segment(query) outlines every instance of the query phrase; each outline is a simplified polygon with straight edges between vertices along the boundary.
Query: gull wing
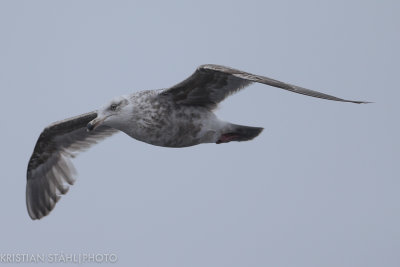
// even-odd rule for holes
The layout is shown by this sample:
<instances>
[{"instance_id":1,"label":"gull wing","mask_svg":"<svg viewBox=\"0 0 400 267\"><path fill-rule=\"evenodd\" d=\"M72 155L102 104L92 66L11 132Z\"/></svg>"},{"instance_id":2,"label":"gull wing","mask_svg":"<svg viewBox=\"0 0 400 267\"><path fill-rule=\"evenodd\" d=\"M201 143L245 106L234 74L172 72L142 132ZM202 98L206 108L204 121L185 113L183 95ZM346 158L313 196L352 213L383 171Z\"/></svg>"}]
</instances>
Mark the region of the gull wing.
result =
<instances>
[{"instance_id":1,"label":"gull wing","mask_svg":"<svg viewBox=\"0 0 400 267\"><path fill-rule=\"evenodd\" d=\"M76 172L70 160L79 152L87 149L92 145L117 132L118 130L105 126L100 126L94 131L86 132L86 124L98 116L96 112L91 112L54 123L44 129L40 135L35 146L33 153L29 161L27 170L26 203L29 216L33 219L39 219L46 215L52 210L62 194L68 193L69 185L74 184Z\"/></svg>"},{"instance_id":2,"label":"gull wing","mask_svg":"<svg viewBox=\"0 0 400 267\"><path fill-rule=\"evenodd\" d=\"M249 73L228 67L217 65L209 64L200 66L192 75L182 82L170 88L163 91L162 95L170 95L176 103L186 105L204 106L211 109L215 108L218 104L228 96L240 90L254 82L260 83L287 90L293 92L313 97L336 101L356 103L358 104L370 102L347 100L294 85L286 83L266 77Z\"/></svg>"}]
</instances>

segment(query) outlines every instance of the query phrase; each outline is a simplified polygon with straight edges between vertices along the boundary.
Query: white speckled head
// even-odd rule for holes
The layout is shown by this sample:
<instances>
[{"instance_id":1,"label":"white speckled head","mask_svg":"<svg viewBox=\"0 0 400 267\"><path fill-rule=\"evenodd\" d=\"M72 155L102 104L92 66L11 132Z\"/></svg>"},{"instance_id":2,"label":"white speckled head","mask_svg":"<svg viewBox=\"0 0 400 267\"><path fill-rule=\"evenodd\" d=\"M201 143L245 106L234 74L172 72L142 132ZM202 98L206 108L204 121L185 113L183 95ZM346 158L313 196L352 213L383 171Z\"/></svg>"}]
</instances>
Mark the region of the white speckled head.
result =
<instances>
[{"instance_id":1,"label":"white speckled head","mask_svg":"<svg viewBox=\"0 0 400 267\"><path fill-rule=\"evenodd\" d=\"M132 111L131 103L128 97L124 95L125 96L119 96L114 98L107 104L97 111L97 116L93 121L89 122L87 127L88 131L94 130L96 128L101 125L105 125L114 128L118 129L120 125L123 125L126 120L129 116L131 109Z\"/></svg>"}]
</instances>

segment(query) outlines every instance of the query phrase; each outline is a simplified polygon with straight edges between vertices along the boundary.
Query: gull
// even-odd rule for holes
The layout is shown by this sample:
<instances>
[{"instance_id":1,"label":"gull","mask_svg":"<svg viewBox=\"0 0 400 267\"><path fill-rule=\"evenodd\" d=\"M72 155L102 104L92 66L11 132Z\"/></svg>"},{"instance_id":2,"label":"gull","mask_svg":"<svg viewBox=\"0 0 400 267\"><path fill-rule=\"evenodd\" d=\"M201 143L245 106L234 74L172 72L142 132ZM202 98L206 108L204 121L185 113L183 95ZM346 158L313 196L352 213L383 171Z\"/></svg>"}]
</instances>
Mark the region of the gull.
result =
<instances>
[{"instance_id":1,"label":"gull","mask_svg":"<svg viewBox=\"0 0 400 267\"><path fill-rule=\"evenodd\" d=\"M67 193L69 186L75 182L76 173L70 159L103 139L120 131L125 133L133 138L153 145L167 147L187 147L205 143L214 143L219 144L234 141L247 141L251 140L260 134L264 128L238 125L218 119L213 111L221 101L232 94L255 82L279 88L300 94L329 100L361 104L370 102L347 100L262 76L219 65L208 64L198 67L192 75L180 83L168 89L142 91L114 98L110 103L95 111L53 123L44 129L40 135L35 146L27 167L26 203L29 216L33 220L42 218L51 212L62 195Z\"/></svg>"}]
</instances>

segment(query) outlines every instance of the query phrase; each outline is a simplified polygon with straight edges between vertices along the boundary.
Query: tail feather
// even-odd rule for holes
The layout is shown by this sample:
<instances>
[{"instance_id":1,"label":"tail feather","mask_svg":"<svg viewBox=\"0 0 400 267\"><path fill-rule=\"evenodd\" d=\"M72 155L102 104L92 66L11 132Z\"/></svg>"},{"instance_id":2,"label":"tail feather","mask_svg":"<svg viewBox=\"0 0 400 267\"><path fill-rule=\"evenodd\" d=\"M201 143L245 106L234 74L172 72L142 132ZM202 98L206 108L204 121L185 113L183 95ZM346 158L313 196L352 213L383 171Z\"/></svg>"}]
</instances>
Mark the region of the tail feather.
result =
<instances>
[{"instance_id":1,"label":"tail feather","mask_svg":"<svg viewBox=\"0 0 400 267\"><path fill-rule=\"evenodd\" d=\"M248 141L253 139L259 135L263 130L263 128L259 127L244 126L240 125L230 124L227 131L221 135L217 142L216 141L217 144L230 142L231 141Z\"/></svg>"}]
</instances>

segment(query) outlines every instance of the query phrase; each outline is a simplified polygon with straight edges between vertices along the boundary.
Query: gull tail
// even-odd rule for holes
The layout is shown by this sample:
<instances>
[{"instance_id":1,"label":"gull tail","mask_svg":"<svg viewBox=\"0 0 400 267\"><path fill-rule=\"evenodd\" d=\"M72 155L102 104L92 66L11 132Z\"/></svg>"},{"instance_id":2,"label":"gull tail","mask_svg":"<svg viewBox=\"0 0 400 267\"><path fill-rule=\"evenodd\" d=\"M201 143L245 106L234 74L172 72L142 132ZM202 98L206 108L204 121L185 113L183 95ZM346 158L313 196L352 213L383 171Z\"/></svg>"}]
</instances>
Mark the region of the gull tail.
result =
<instances>
[{"instance_id":1,"label":"gull tail","mask_svg":"<svg viewBox=\"0 0 400 267\"><path fill-rule=\"evenodd\" d=\"M253 139L259 135L263 130L263 128L259 127L244 126L240 125L233 124L229 124L226 131L220 136L216 143L218 144L225 143L233 141L248 141Z\"/></svg>"}]
</instances>

